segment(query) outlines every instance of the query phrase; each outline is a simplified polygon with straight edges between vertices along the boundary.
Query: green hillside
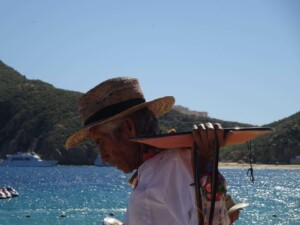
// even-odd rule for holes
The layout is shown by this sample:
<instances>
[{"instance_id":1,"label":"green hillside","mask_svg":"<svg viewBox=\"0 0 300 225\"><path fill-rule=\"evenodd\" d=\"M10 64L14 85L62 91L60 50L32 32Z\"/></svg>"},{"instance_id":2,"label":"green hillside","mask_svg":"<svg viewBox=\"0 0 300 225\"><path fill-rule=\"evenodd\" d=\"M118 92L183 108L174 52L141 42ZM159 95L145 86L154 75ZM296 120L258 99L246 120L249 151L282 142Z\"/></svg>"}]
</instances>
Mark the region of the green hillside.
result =
<instances>
[{"instance_id":1,"label":"green hillside","mask_svg":"<svg viewBox=\"0 0 300 225\"><path fill-rule=\"evenodd\" d=\"M64 149L64 143L67 137L81 127L81 122L77 113L77 103L82 93L70 91L55 88L51 85L39 80L30 80L25 77L12 68L0 61L0 158L4 158L6 154L11 154L20 151L32 150L39 154L44 159L57 159L62 164L92 164L98 151L92 142L87 142L71 150ZM254 150L252 155L258 162L271 162L275 161L288 162L289 158L300 154L299 150L300 146L300 134L299 130L300 118L300 111L290 117L267 125L276 128L275 132L253 141ZM234 127L238 126L242 127L251 126L250 124L244 124L211 118L204 118L183 114L172 109L171 111L159 119L163 132L167 132L168 129L175 128L178 132L191 130L192 126L201 122L219 122L225 127ZM245 145L227 147L221 151L221 160L232 161L247 160L249 151L245 147Z\"/></svg>"},{"instance_id":2,"label":"green hillside","mask_svg":"<svg viewBox=\"0 0 300 225\"><path fill-rule=\"evenodd\" d=\"M300 155L300 111L291 116L281 120L266 125L266 127L271 127L276 130L270 134L260 137L252 141L252 150L250 153L246 144L228 147L223 150L221 154L222 159L228 161L237 161L241 160L245 161L249 161L249 155L255 162L264 163L278 163L288 164L290 163L290 159Z\"/></svg>"},{"instance_id":3,"label":"green hillside","mask_svg":"<svg viewBox=\"0 0 300 225\"><path fill-rule=\"evenodd\" d=\"M82 164L82 156L85 160L85 163L92 163L96 155L95 149L91 148L91 144L87 144L78 149L72 151L66 151L63 146L65 139L75 130L79 127L81 123L76 112L76 106L81 94L77 92L67 91L54 88L53 86L38 80L29 80L13 69L0 62L0 156L2 159L5 155L21 151L34 150L45 159L56 159L65 164Z\"/></svg>"}]
</instances>

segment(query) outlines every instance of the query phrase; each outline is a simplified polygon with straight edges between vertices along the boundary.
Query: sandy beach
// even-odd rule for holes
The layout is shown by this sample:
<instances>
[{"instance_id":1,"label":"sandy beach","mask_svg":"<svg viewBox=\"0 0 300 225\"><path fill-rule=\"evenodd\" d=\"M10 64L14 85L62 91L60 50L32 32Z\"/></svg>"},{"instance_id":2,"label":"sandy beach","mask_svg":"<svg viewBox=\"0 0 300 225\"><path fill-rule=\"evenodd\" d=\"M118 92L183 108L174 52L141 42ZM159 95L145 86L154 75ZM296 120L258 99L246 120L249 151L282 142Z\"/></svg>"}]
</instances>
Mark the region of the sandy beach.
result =
<instances>
[{"instance_id":1,"label":"sandy beach","mask_svg":"<svg viewBox=\"0 0 300 225\"><path fill-rule=\"evenodd\" d=\"M252 164L254 170L255 169L293 169L300 170L300 164L296 165L297 164L290 165L292 164L283 165L265 164ZM244 168L246 169L250 168L250 165L246 163L234 163L226 162L223 162L219 163L219 168Z\"/></svg>"}]
</instances>

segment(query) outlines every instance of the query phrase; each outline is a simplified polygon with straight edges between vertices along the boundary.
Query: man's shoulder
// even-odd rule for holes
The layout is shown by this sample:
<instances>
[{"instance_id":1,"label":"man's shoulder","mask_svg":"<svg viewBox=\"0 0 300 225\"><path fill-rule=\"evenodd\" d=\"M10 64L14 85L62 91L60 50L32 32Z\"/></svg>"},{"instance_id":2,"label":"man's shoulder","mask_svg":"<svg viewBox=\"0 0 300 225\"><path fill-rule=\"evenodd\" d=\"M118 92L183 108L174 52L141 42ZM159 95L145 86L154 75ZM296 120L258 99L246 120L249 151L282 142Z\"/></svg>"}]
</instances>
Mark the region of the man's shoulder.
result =
<instances>
[{"instance_id":1,"label":"man's shoulder","mask_svg":"<svg viewBox=\"0 0 300 225\"><path fill-rule=\"evenodd\" d=\"M189 167L191 166L191 151L188 149L167 149L157 154L152 158L143 163L139 169L140 172L158 170L162 170L166 168L167 167L168 168L176 166L180 166Z\"/></svg>"},{"instance_id":2,"label":"man's shoulder","mask_svg":"<svg viewBox=\"0 0 300 225\"><path fill-rule=\"evenodd\" d=\"M157 167L163 167L171 165L184 164L188 164L188 166L191 162L191 153L189 149L166 149L155 156L152 161L151 164L156 166Z\"/></svg>"},{"instance_id":3,"label":"man's shoulder","mask_svg":"<svg viewBox=\"0 0 300 225\"><path fill-rule=\"evenodd\" d=\"M148 160L138 169L142 183L146 183L149 187L149 184L154 185L160 185L164 186L166 182L170 180L175 181L179 179L189 180L187 182L189 185L192 181L192 167L191 154L190 150L186 149L169 149L159 153L152 158Z\"/></svg>"}]
</instances>

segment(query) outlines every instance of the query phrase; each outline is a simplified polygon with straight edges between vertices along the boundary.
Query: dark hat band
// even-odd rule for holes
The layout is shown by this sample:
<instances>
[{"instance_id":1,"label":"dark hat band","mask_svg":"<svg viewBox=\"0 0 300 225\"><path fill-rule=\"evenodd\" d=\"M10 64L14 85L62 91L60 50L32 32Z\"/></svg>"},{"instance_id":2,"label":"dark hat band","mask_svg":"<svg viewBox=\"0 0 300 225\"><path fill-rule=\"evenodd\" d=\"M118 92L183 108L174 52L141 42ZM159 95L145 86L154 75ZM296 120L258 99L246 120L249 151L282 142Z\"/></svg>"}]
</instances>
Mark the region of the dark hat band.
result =
<instances>
[{"instance_id":1,"label":"dark hat band","mask_svg":"<svg viewBox=\"0 0 300 225\"><path fill-rule=\"evenodd\" d=\"M137 99L132 99L114 104L112 105L110 105L98 111L87 119L84 123L85 127L86 126L94 122L103 120L109 117L111 117L128 109L139 104L145 103L145 99L143 98L135 98Z\"/></svg>"}]
</instances>

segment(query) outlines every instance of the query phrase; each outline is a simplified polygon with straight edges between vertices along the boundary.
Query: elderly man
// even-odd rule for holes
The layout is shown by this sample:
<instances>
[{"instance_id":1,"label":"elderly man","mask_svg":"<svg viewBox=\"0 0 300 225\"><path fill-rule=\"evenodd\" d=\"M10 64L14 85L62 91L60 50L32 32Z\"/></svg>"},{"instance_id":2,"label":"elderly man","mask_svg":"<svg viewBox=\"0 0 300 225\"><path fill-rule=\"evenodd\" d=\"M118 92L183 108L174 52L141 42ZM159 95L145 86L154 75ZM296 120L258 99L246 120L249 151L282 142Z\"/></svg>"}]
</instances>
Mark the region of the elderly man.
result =
<instances>
[{"instance_id":1,"label":"elderly man","mask_svg":"<svg viewBox=\"0 0 300 225\"><path fill-rule=\"evenodd\" d=\"M133 190L129 200L126 218L124 225L140 225L144 224L151 225L163 224L178 225L194 225L199 224L195 195L195 185L191 149L186 148L172 149L160 149L143 144L130 141L131 138L141 135L154 135L160 133L160 127L157 118L171 110L175 100L171 95L146 102L137 79L128 77L118 77L104 81L83 95L79 102L79 113L85 126L66 140L66 147L73 147L80 142L89 138L95 141L98 146L103 161L126 173L136 171L135 176L131 179ZM200 179L205 174L206 170L211 163L214 142L216 138L221 148L224 142L224 133L220 124L205 123L192 127L193 139L199 149L199 172ZM225 201L221 199L215 215L213 224L229 224L230 222L225 205ZM204 223L208 225L208 218L204 216Z\"/></svg>"}]
</instances>

